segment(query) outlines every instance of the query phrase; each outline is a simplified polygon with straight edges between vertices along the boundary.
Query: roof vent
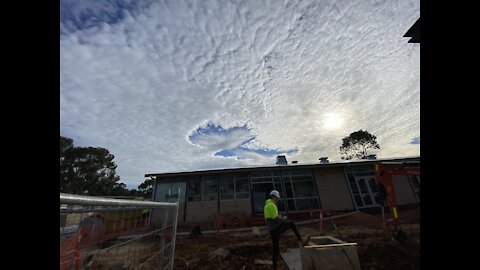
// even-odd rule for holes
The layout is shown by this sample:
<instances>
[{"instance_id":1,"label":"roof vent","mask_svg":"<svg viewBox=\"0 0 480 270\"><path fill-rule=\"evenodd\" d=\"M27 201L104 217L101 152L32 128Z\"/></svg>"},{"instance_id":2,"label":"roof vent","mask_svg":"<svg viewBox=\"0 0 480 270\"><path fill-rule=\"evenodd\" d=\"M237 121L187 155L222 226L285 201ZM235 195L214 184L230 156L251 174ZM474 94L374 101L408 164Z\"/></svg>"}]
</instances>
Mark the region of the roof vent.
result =
<instances>
[{"instance_id":1,"label":"roof vent","mask_svg":"<svg viewBox=\"0 0 480 270\"><path fill-rule=\"evenodd\" d=\"M299 163L297 162L299 161L293 161L290 163L295 164Z\"/></svg>"},{"instance_id":2,"label":"roof vent","mask_svg":"<svg viewBox=\"0 0 480 270\"><path fill-rule=\"evenodd\" d=\"M328 157L322 157L318 160L320 160L320 163L329 163Z\"/></svg>"},{"instance_id":3,"label":"roof vent","mask_svg":"<svg viewBox=\"0 0 480 270\"><path fill-rule=\"evenodd\" d=\"M277 156L276 161L277 159L276 164L277 165L287 165L287 161L285 156L281 155L283 156Z\"/></svg>"}]
</instances>

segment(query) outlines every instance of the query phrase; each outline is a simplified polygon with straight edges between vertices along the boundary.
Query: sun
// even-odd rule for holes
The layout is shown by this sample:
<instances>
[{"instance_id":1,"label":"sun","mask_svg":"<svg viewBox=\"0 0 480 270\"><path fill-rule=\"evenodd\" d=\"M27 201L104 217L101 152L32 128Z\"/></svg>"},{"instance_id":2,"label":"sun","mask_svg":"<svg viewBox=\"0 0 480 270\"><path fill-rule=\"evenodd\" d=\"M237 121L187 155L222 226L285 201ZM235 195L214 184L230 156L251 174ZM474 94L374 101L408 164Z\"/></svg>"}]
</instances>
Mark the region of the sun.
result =
<instances>
[{"instance_id":1,"label":"sun","mask_svg":"<svg viewBox=\"0 0 480 270\"><path fill-rule=\"evenodd\" d=\"M324 128L329 129L336 129L341 127L343 123L343 119L336 113L326 113L323 120L324 124L323 123Z\"/></svg>"}]
</instances>

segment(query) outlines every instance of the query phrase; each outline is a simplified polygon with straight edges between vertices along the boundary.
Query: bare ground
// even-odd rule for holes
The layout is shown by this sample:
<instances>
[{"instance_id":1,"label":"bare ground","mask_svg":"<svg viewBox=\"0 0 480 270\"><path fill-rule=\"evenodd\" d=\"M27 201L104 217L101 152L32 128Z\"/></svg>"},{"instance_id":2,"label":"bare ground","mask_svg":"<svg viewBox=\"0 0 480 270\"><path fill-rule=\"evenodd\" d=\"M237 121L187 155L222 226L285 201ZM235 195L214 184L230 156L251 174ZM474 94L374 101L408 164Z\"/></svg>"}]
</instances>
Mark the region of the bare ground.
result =
<instances>
[{"instance_id":1,"label":"bare ground","mask_svg":"<svg viewBox=\"0 0 480 270\"><path fill-rule=\"evenodd\" d=\"M318 229L318 224L298 226L302 235L308 234L315 235L329 235L345 241L357 243L357 248L362 270L380 270L387 269L392 270L409 269L413 270L420 269L420 209L409 209L401 212L401 228L409 235L406 243L402 245L392 238L391 230L384 226L381 222L381 215L375 215L360 213L335 220L338 232L330 221L325 221L325 231L321 234ZM204 236L199 238L177 237L175 252L174 269L197 269L201 270L214 269L271 269L271 265L263 265L255 264L255 260L271 260L272 248L268 232L262 231L261 236L254 236L250 233L240 233L217 236ZM290 248L297 248L298 244L292 232L287 232L282 236L280 244L281 253ZM220 256L211 256L212 252L222 247L231 252L224 258ZM278 263L278 269L289 269L281 258Z\"/></svg>"}]
</instances>

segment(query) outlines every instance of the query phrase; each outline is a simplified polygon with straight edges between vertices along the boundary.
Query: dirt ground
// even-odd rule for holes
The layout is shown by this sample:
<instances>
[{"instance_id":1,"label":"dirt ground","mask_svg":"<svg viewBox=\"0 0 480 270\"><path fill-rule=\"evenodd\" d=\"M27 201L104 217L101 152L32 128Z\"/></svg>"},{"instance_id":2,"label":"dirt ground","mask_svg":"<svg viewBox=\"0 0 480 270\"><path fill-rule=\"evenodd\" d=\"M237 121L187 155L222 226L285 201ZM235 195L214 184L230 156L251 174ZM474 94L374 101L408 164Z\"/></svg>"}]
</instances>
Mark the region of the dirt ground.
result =
<instances>
[{"instance_id":1,"label":"dirt ground","mask_svg":"<svg viewBox=\"0 0 480 270\"><path fill-rule=\"evenodd\" d=\"M402 270L406 269L413 270L420 269L420 210L418 209L403 210L400 215L401 229L407 233L408 237L407 241L402 245L392 238L391 230L384 226L381 221L381 215L376 215L360 213L345 217L336 219L337 231L331 221L326 221L324 225L325 229L323 234L318 231L318 224L306 224L298 227L302 235L329 235L347 242L357 242L357 249L362 270ZM175 252L174 269L197 269L201 270L214 269L241 269L245 270L256 269L271 269L271 265L255 264L255 260L271 260L272 247L268 232L262 230L260 236L254 236L251 232L223 234L219 236L207 235L198 238L178 237L176 243ZM280 243L280 251L284 252L289 248L297 248L298 244L292 232L286 232L282 237ZM213 252L222 247L230 252L225 256L214 256ZM278 269L284 270L288 268L284 261L280 258L278 262Z\"/></svg>"}]
</instances>

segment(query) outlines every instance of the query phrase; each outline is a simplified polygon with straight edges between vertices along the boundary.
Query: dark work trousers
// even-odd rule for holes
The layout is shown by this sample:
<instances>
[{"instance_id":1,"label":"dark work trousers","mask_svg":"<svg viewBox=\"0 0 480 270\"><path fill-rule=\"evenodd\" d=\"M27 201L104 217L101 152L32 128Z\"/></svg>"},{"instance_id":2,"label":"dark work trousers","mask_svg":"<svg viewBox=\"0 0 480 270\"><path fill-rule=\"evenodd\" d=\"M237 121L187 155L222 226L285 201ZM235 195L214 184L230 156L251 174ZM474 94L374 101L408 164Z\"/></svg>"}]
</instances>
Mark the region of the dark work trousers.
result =
<instances>
[{"instance_id":1,"label":"dark work trousers","mask_svg":"<svg viewBox=\"0 0 480 270\"><path fill-rule=\"evenodd\" d=\"M278 228L274 230L269 232L270 234L273 246L273 254L272 258L273 268L271 269L276 270L277 268L277 259L280 254L279 253L279 244L280 236L289 229L293 229L292 230L295 234L297 236L298 240L301 240L301 237L294 222L284 221L286 222L282 222Z\"/></svg>"}]
</instances>

